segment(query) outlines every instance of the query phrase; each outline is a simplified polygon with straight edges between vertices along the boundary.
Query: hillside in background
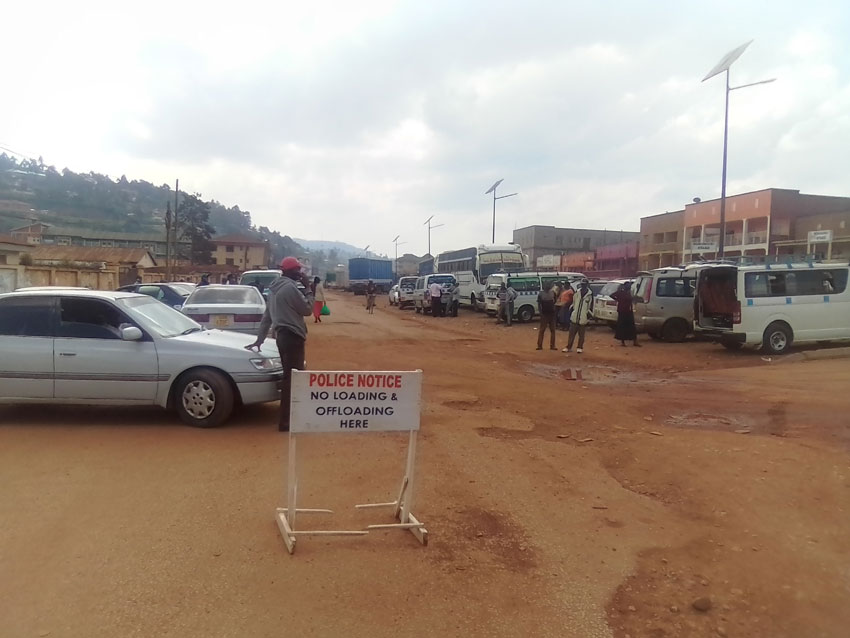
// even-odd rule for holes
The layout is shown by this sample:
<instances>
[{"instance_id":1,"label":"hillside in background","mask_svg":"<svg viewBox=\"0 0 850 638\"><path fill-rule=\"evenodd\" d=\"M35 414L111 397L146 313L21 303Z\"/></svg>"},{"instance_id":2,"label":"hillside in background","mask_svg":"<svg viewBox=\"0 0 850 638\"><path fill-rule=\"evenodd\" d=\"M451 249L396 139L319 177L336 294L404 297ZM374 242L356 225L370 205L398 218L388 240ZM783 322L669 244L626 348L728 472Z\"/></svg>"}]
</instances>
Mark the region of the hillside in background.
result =
<instances>
[{"instance_id":1,"label":"hillside in background","mask_svg":"<svg viewBox=\"0 0 850 638\"><path fill-rule=\"evenodd\" d=\"M323 240L312 240L297 238L293 240L313 253L320 252L326 255L329 260L335 260L341 263L346 263L349 258L356 257L376 257L377 255L372 250L364 252L363 249L344 242Z\"/></svg>"},{"instance_id":2,"label":"hillside in background","mask_svg":"<svg viewBox=\"0 0 850 638\"><path fill-rule=\"evenodd\" d=\"M66 168L60 172L53 166L44 165L43 160L19 159L4 153L0 155L0 233L37 221L57 226L117 232L150 233L165 233L164 223L167 206L174 206L174 190L167 184L158 186L143 180L130 180L123 175L117 180L95 172L75 173ZM209 221L215 235L242 234L268 240L272 248L273 263L289 255L306 257L310 252L286 235L263 226L257 227L252 222L250 212L241 210L238 206L228 207L214 200L206 202L209 209ZM317 255L314 262L323 260L323 255Z\"/></svg>"}]
</instances>

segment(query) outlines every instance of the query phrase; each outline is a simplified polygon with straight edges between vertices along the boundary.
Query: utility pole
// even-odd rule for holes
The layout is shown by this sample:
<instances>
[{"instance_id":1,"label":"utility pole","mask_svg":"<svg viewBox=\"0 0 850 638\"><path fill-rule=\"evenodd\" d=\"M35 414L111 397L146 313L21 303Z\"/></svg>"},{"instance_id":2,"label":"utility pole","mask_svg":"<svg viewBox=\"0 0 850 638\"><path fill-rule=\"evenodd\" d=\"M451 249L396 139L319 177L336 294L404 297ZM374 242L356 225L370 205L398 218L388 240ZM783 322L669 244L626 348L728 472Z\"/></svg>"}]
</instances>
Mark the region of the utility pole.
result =
<instances>
[{"instance_id":1,"label":"utility pole","mask_svg":"<svg viewBox=\"0 0 850 638\"><path fill-rule=\"evenodd\" d=\"M171 232L171 228L173 221L173 219L170 201L167 201L167 208L165 216L166 240L165 276L166 281L170 281L170 279L171 241L170 243Z\"/></svg>"},{"instance_id":2,"label":"utility pole","mask_svg":"<svg viewBox=\"0 0 850 638\"><path fill-rule=\"evenodd\" d=\"M179 184L179 179L176 179L175 188L174 219L173 227L174 229L174 245L172 271L168 280L170 281L174 274L178 259L178 206Z\"/></svg>"},{"instance_id":3,"label":"utility pole","mask_svg":"<svg viewBox=\"0 0 850 638\"><path fill-rule=\"evenodd\" d=\"M428 226L427 241L428 249L427 254L431 255L431 231L432 229L444 226L444 224L433 225L430 223L434 216L435 215L431 215L423 224Z\"/></svg>"},{"instance_id":4,"label":"utility pole","mask_svg":"<svg viewBox=\"0 0 850 638\"><path fill-rule=\"evenodd\" d=\"M495 234L496 212L496 202L498 199L502 199L518 195L518 193L513 193L497 197L496 190L500 184L504 181L504 179L500 179L490 187L484 194L490 194L492 191L493 197L492 231L492 236L491 243L495 244Z\"/></svg>"}]
</instances>

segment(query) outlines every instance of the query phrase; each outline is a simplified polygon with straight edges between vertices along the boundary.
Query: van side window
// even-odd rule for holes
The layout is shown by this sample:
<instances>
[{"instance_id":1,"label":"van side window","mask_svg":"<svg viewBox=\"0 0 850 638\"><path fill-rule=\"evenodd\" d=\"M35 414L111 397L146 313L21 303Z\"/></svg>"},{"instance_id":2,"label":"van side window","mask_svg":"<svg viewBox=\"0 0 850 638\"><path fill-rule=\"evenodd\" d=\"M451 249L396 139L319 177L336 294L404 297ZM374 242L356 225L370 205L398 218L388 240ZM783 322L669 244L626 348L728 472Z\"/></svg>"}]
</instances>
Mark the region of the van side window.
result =
<instances>
[{"instance_id":1,"label":"van side window","mask_svg":"<svg viewBox=\"0 0 850 638\"><path fill-rule=\"evenodd\" d=\"M677 278L659 278L656 285L656 296L661 297L676 297L685 298L694 296L694 279L690 278Z\"/></svg>"},{"instance_id":2,"label":"van side window","mask_svg":"<svg viewBox=\"0 0 850 638\"><path fill-rule=\"evenodd\" d=\"M515 289L518 293L527 292L536 292L540 290L540 284L539 279L535 278L524 278L510 279L509 285Z\"/></svg>"},{"instance_id":3,"label":"van side window","mask_svg":"<svg viewBox=\"0 0 850 638\"><path fill-rule=\"evenodd\" d=\"M844 292L847 285L848 273L847 269L823 270L798 270L786 272L753 272L745 274L745 294L747 298L762 297L774 297L839 294Z\"/></svg>"}]
</instances>

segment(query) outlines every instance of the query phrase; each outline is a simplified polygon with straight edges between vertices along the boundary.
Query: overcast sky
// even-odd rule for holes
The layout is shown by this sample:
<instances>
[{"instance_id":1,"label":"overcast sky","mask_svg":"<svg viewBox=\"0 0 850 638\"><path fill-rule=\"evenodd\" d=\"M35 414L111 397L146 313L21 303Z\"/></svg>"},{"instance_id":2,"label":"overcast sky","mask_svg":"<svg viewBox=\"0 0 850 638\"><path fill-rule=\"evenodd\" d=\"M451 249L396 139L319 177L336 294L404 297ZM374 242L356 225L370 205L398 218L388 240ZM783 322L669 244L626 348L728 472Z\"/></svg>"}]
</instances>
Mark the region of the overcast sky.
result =
<instances>
[{"instance_id":1,"label":"overcast sky","mask_svg":"<svg viewBox=\"0 0 850 638\"><path fill-rule=\"evenodd\" d=\"M401 234L400 251L426 252L426 217L446 226L431 231L433 252L490 241L492 202L483 192L501 177L500 194L520 193L497 204L497 242L510 241L512 229L532 224L637 230L640 216L681 208L695 196L708 199L720 196L724 78L699 82L724 53L751 39L756 40L731 69L733 86L776 76L777 82L730 94L729 193L777 186L821 194L850 196L850 3L838 0L711 1L504 2L467 0L404 2L376 0L210 3L148 1L131 5L107 2L8 2L2 11L3 98L0 102L0 144L79 172L93 171L159 183L181 181L181 188L252 211L254 221L293 236L342 241L392 254L392 237Z\"/></svg>"}]
</instances>

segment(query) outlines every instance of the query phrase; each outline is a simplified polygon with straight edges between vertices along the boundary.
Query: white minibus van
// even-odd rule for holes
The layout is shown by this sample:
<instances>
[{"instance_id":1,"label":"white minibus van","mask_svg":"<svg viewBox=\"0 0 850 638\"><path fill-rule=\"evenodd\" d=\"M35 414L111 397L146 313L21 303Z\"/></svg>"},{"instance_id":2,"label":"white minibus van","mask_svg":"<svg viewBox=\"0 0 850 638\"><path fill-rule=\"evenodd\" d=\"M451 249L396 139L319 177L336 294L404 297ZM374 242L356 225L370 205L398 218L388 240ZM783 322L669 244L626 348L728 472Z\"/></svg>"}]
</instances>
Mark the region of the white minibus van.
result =
<instances>
[{"instance_id":1,"label":"white minibus van","mask_svg":"<svg viewBox=\"0 0 850 638\"><path fill-rule=\"evenodd\" d=\"M488 314L495 314L499 311L498 291L502 283L512 287L517 293L517 297L514 303L514 312L516 319L522 322L531 321L537 313L537 296L546 284L552 285L557 282L567 281L572 285L586 276L582 273L574 272L518 272L516 273L497 273L489 276L484 293L485 303L485 309Z\"/></svg>"},{"instance_id":2,"label":"white minibus van","mask_svg":"<svg viewBox=\"0 0 850 638\"><path fill-rule=\"evenodd\" d=\"M695 299L694 326L696 334L721 342L727 348L736 349L745 345L756 346L771 354L785 353L795 343L850 340L850 291L847 286L850 269L847 263L808 262L751 266L720 264L706 266L699 272Z\"/></svg>"}]
</instances>

